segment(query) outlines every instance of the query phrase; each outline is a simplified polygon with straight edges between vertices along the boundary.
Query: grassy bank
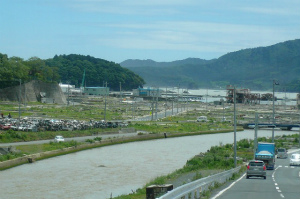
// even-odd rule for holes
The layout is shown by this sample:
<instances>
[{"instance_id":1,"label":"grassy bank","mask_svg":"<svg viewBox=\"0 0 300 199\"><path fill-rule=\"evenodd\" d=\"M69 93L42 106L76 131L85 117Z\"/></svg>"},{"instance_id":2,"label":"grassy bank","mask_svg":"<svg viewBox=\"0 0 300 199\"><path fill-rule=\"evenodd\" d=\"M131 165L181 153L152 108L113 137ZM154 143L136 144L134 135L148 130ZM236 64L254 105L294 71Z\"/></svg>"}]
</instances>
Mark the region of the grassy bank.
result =
<instances>
[{"instance_id":1,"label":"grassy bank","mask_svg":"<svg viewBox=\"0 0 300 199\"><path fill-rule=\"evenodd\" d=\"M134 193L126 195L122 195L114 198L115 199L146 199L146 187L153 185L173 184L180 179L182 183L179 186L192 181L205 177L208 175L214 174L214 172L219 172L230 169L234 167L234 153L232 144L228 144L224 145L221 142L219 146L212 146L209 151L197 155L193 158L187 161L186 165L182 168L175 171L167 175L158 177L148 183L144 187L137 189ZM248 139L244 139L237 142L237 165L243 165L250 160L253 159L254 154L253 153L253 140ZM296 135L289 135L277 136L275 140L275 144L276 148L283 147L288 148L286 149L292 148L299 147L298 139L299 135L295 134ZM211 187L209 192L203 193L203 198L209 198L214 189L218 188L221 184L219 186L217 183L215 187ZM245 172L246 168L242 166L239 174L233 176L232 180L236 179ZM258 138L258 142L271 142L271 138ZM186 175L189 178L185 178Z\"/></svg>"},{"instance_id":2,"label":"grassy bank","mask_svg":"<svg viewBox=\"0 0 300 199\"><path fill-rule=\"evenodd\" d=\"M108 138L109 139L102 140L101 134L93 139L88 139L83 142L77 142L73 140L65 142L56 143L51 141L48 143L36 145L22 145L16 146L16 151L5 155L0 156L0 162L3 161L10 160L16 158L23 157L24 155L28 155L61 149L70 147L74 147L85 144L92 144L82 148L79 150L83 150L91 148L100 147L108 145L125 143L129 142L142 141L156 139L169 138L174 137L189 136L209 134L224 133L230 132L233 130L219 130L217 131L205 131L193 133L155 133L145 134L141 133L137 136L122 138L114 138L112 133L112 137ZM74 149L73 153L76 152L80 149ZM68 151L69 154L73 151ZM7 131L8 134L11 131ZM95 144L95 142L98 143L99 144ZM14 131L11 132L15 133Z\"/></svg>"}]
</instances>

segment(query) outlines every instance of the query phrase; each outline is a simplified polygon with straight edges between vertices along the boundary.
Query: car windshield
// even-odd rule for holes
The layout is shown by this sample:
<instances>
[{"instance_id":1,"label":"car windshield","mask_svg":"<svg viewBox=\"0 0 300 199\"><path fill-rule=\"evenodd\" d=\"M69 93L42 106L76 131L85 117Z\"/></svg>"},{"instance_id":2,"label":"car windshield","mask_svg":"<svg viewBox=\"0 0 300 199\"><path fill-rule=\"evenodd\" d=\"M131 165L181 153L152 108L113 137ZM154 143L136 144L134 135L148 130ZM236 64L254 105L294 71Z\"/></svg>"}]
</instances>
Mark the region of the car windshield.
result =
<instances>
[{"instance_id":1,"label":"car windshield","mask_svg":"<svg viewBox=\"0 0 300 199\"><path fill-rule=\"evenodd\" d=\"M298 154L293 154L291 157L291 159L300 159L300 155Z\"/></svg>"},{"instance_id":2,"label":"car windshield","mask_svg":"<svg viewBox=\"0 0 300 199\"><path fill-rule=\"evenodd\" d=\"M285 149L278 149L278 152L285 152Z\"/></svg>"},{"instance_id":3,"label":"car windshield","mask_svg":"<svg viewBox=\"0 0 300 199\"><path fill-rule=\"evenodd\" d=\"M263 166L263 162L250 162L249 165L252 166Z\"/></svg>"}]
</instances>

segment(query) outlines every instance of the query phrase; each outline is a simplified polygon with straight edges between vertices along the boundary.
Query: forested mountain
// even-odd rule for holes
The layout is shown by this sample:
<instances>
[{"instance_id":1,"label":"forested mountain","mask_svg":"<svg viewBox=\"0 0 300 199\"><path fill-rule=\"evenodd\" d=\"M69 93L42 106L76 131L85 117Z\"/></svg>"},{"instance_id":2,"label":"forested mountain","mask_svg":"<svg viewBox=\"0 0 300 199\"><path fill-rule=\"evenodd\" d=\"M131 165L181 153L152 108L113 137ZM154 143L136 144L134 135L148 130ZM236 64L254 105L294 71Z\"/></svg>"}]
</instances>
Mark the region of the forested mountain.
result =
<instances>
[{"instance_id":1,"label":"forested mountain","mask_svg":"<svg viewBox=\"0 0 300 199\"><path fill-rule=\"evenodd\" d=\"M187 59L169 62L156 62L152 60L148 59L149 60L140 60L134 59L136 60L130 59L126 60L121 63L122 66L125 67L146 67L150 66L153 67L169 67L185 65L190 64L197 65L206 64L215 61L215 59L211 60L207 60L196 58L187 58Z\"/></svg>"},{"instance_id":2,"label":"forested mountain","mask_svg":"<svg viewBox=\"0 0 300 199\"><path fill-rule=\"evenodd\" d=\"M145 79L148 86L179 86L191 89L196 88L225 88L226 85L231 85L258 90L268 90L272 89L272 84L273 80L277 80L280 85L276 88L293 92L300 92L300 39L280 43L270 46L242 50L226 54L217 59L209 60L204 60L195 58L191 58L183 60L170 62L156 62L148 60L127 60L121 63L121 66L125 67L133 71Z\"/></svg>"},{"instance_id":3,"label":"forested mountain","mask_svg":"<svg viewBox=\"0 0 300 199\"><path fill-rule=\"evenodd\" d=\"M107 82L111 90L120 90L120 82L123 90L131 90L135 88L142 87L145 83L143 79L128 69L122 67L118 64L101 59L95 58L90 56L76 55L75 54L67 55L54 56L54 58L43 60L37 57L33 57L27 60L17 57L9 57L5 54L0 54L0 88L18 85L20 79L22 83L34 80L40 80L46 82L69 83L77 86L77 87L81 86L84 72L85 70L85 77L84 86L103 86L104 82Z\"/></svg>"},{"instance_id":4,"label":"forested mountain","mask_svg":"<svg viewBox=\"0 0 300 199\"><path fill-rule=\"evenodd\" d=\"M123 90L131 90L135 88L142 87L145 83L143 79L128 69L122 67L118 64L101 59L88 56L71 54L67 55L54 56L54 58L46 60L46 64L51 67L55 67L59 69L58 71L62 82L68 82L77 86L81 86L84 72L85 70L85 77L84 86L92 87L97 86L105 86L105 82L107 82L109 87L113 90L119 90L121 85Z\"/></svg>"}]
</instances>

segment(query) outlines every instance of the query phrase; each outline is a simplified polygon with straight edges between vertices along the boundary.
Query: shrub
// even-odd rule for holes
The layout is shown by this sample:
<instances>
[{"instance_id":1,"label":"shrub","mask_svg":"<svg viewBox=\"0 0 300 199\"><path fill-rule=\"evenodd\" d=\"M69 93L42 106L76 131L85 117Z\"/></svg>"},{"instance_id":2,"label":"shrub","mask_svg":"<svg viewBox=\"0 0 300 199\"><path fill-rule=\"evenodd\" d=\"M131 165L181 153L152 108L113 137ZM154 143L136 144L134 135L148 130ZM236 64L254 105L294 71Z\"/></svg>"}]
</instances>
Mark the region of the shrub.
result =
<instances>
[{"instance_id":1,"label":"shrub","mask_svg":"<svg viewBox=\"0 0 300 199\"><path fill-rule=\"evenodd\" d=\"M86 139L85 142L92 143L94 143L96 141L92 139Z\"/></svg>"},{"instance_id":2,"label":"shrub","mask_svg":"<svg viewBox=\"0 0 300 199\"><path fill-rule=\"evenodd\" d=\"M102 139L102 137L95 137L94 140L97 141L101 141Z\"/></svg>"}]
</instances>

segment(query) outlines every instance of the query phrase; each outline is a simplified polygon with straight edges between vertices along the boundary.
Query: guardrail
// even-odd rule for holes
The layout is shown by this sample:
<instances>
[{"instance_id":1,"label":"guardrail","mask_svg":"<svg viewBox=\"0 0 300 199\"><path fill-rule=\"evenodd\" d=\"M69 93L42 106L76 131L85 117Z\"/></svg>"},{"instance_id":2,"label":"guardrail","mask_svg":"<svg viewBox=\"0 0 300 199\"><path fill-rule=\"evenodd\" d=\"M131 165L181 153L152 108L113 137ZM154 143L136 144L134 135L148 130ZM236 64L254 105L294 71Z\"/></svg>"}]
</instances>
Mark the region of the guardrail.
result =
<instances>
[{"instance_id":1,"label":"guardrail","mask_svg":"<svg viewBox=\"0 0 300 199\"><path fill-rule=\"evenodd\" d=\"M195 199L195 198L199 199L202 192L210 190L209 189L209 188L214 186L216 182L220 183L220 184L224 183L231 178L234 173L238 173L241 167L240 165L239 167L210 176L203 178L181 186L176 188L171 191L168 192L162 196L156 199L190 199L188 198Z\"/></svg>"}]
</instances>

